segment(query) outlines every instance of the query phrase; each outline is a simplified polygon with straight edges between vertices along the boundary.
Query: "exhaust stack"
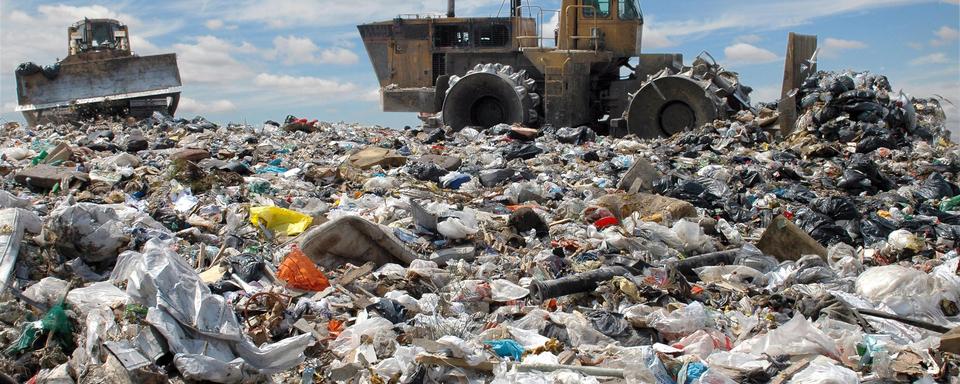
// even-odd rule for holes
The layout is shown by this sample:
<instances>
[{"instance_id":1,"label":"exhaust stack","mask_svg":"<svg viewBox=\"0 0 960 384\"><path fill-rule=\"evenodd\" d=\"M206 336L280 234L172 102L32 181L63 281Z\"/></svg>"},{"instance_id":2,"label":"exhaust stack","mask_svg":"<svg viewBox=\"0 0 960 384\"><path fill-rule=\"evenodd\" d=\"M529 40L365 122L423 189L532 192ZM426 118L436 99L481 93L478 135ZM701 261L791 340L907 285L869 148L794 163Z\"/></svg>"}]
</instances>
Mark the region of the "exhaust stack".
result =
<instances>
[{"instance_id":1,"label":"exhaust stack","mask_svg":"<svg viewBox=\"0 0 960 384\"><path fill-rule=\"evenodd\" d=\"M450 18L456 17L455 16L455 0L448 0L448 7L446 16Z\"/></svg>"}]
</instances>

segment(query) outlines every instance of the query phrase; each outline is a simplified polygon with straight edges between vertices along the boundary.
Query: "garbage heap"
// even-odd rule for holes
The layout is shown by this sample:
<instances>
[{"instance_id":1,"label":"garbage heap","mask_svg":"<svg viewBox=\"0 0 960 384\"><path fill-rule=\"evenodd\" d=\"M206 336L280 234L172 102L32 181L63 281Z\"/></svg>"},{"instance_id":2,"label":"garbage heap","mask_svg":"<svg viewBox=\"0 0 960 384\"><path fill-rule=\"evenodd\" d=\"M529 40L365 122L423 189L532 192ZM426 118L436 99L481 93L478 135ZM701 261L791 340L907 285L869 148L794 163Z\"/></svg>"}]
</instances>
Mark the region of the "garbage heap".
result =
<instances>
[{"instance_id":1,"label":"garbage heap","mask_svg":"<svg viewBox=\"0 0 960 384\"><path fill-rule=\"evenodd\" d=\"M253 126L155 116L141 121L85 122L29 128L6 123L2 139L0 210L0 335L2 380L22 382L238 382L751 383L958 382L960 261L960 149L948 139L938 101L893 94L884 77L863 73L817 73L800 90L799 130L780 139L772 103L670 138L646 140L597 136L589 127L530 128L501 125L485 130L397 130L295 118Z\"/></svg>"}]
</instances>

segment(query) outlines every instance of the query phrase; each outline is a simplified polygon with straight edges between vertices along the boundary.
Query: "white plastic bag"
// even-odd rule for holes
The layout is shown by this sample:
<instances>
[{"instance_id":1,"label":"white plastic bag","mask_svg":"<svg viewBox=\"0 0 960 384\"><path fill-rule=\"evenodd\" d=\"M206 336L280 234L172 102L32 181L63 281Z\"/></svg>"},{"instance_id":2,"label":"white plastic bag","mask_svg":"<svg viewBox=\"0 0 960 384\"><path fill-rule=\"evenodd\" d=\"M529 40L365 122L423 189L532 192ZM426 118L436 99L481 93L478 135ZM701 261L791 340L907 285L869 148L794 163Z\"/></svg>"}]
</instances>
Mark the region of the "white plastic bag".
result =
<instances>
[{"instance_id":1,"label":"white plastic bag","mask_svg":"<svg viewBox=\"0 0 960 384\"><path fill-rule=\"evenodd\" d=\"M856 282L856 293L868 300L885 304L897 314L903 316L925 316L940 321L945 321L939 306L941 299L952 297L950 290L942 288L940 280L915 269L896 265L886 265L868 269L860 275Z\"/></svg>"},{"instance_id":2,"label":"white plastic bag","mask_svg":"<svg viewBox=\"0 0 960 384\"><path fill-rule=\"evenodd\" d=\"M679 220L673 225L672 229L683 243L683 248L685 252L705 253L714 251L715 248L710 238L704 232L699 224L685 220Z\"/></svg>"},{"instance_id":3,"label":"white plastic bag","mask_svg":"<svg viewBox=\"0 0 960 384\"><path fill-rule=\"evenodd\" d=\"M372 338L379 332L392 332L393 322L381 317L367 317L365 310L358 315L356 323L344 329L341 333L330 345L330 350L336 355L342 358L346 358L350 355L352 361L356 361L356 355L352 353L363 345L361 340L364 336ZM371 357L370 351L360 351L369 363L378 361L374 352Z\"/></svg>"},{"instance_id":4,"label":"white plastic bag","mask_svg":"<svg viewBox=\"0 0 960 384\"><path fill-rule=\"evenodd\" d=\"M520 286L504 279L497 279L490 282L492 297L491 295L493 301L502 302L517 300L527 296L529 293L529 289Z\"/></svg>"},{"instance_id":5,"label":"white plastic bag","mask_svg":"<svg viewBox=\"0 0 960 384\"><path fill-rule=\"evenodd\" d=\"M713 322L706 309L700 302L694 302L684 307L669 313L664 310L659 310L650 314L647 320L648 324L659 331L666 340L674 340L691 334L700 329L705 329L710 326Z\"/></svg>"},{"instance_id":6,"label":"white plastic bag","mask_svg":"<svg viewBox=\"0 0 960 384\"><path fill-rule=\"evenodd\" d=\"M824 355L834 358L839 358L839 350L835 341L826 335L801 315L797 315L779 327L763 335L759 335L743 342L731 350L735 352L749 353L757 355L765 353L772 356L783 355Z\"/></svg>"},{"instance_id":7,"label":"white plastic bag","mask_svg":"<svg viewBox=\"0 0 960 384\"><path fill-rule=\"evenodd\" d=\"M790 384L855 384L860 383L857 373L849 369L842 366L838 363L822 356L819 356L810 363L808 367L799 372L791 379Z\"/></svg>"},{"instance_id":8,"label":"white plastic bag","mask_svg":"<svg viewBox=\"0 0 960 384\"><path fill-rule=\"evenodd\" d=\"M28 287L23 293L24 296L32 300L52 306L67 295L69 284L68 282L54 277L45 277L38 282Z\"/></svg>"}]
</instances>

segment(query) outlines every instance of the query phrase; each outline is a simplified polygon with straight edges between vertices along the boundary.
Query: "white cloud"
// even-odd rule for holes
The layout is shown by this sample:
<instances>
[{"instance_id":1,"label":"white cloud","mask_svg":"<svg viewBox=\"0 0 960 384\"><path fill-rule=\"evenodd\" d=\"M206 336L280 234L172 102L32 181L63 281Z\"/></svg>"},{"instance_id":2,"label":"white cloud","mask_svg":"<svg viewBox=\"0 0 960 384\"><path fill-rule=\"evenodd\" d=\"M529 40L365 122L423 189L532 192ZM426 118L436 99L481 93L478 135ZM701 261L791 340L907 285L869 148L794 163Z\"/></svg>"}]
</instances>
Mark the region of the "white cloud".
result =
<instances>
[{"instance_id":1,"label":"white cloud","mask_svg":"<svg viewBox=\"0 0 960 384\"><path fill-rule=\"evenodd\" d=\"M960 38L960 33L957 29L951 28L947 26L943 26L933 33L938 37L935 39L931 40L930 44L933 46L939 46L944 45Z\"/></svg>"},{"instance_id":2,"label":"white cloud","mask_svg":"<svg viewBox=\"0 0 960 384\"><path fill-rule=\"evenodd\" d=\"M337 47L324 49L317 58L316 63L322 63L337 64L346 65L358 63L359 58L355 53L348 49Z\"/></svg>"},{"instance_id":3,"label":"white cloud","mask_svg":"<svg viewBox=\"0 0 960 384\"><path fill-rule=\"evenodd\" d=\"M540 33L543 40L543 46L555 46L556 42L554 37L556 36L555 31L558 26L559 20L559 13L554 13L548 20L541 25L541 29Z\"/></svg>"},{"instance_id":4,"label":"white cloud","mask_svg":"<svg viewBox=\"0 0 960 384\"><path fill-rule=\"evenodd\" d=\"M781 94L782 84L769 84L767 85L753 87L753 91L750 95L751 102L755 103L762 102L770 102L779 100Z\"/></svg>"},{"instance_id":5,"label":"white cloud","mask_svg":"<svg viewBox=\"0 0 960 384\"><path fill-rule=\"evenodd\" d=\"M274 49L265 53L265 57L272 59L282 59L284 64L289 65L293 65L306 63L347 65L357 63L359 59L358 55L346 48L336 47L321 50L311 39L305 37L287 36L278 36L273 39Z\"/></svg>"},{"instance_id":6,"label":"white cloud","mask_svg":"<svg viewBox=\"0 0 960 384\"><path fill-rule=\"evenodd\" d=\"M144 21L132 15L99 5L87 6L49 5L41 5L34 9L16 9L13 2L3 1L3 10L0 15L0 47L3 47L0 56L0 73L11 73L20 62L33 61L43 65L52 63L58 58L64 58L67 54L66 29L73 23L86 18L112 18L126 24L130 29L132 47L138 54L154 53L156 48L148 39L166 34L180 28L182 21L162 21L156 20Z\"/></svg>"},{"instance_id":7,"label":"white cloud","mask_svg":"<svg viewBox=\"0 0 960 384\"><path fill-rule=\"evenodd\" d=\"M767 63L779 60L779 57L774 53L768 50L744 43L738 43L724 48L725 57L724 64L741 64L743 65Z\"/></svg>"},{"instance_id":8,"label":"white cloud","mask_svg":"<svg viewBox=\"0 0 960 384\"><path fill-rule=\"evenodd\" d=\"M744 35L738 36L735 40L736 44L737 43L756 44L762 41L762 37L760 35L754 34L750 34L748 35Z\"/></svg>"},{"instance_id":9,"label":"white cloud","mask_svg":"<svg viewBox=\"0 0 960 384\"><path fill-rule=\"evenodd\" d=\"M233 111L238 109L232 101L224 99L214 100L207 102L200 101L186 97L181 97L178 108L178 112L183 113L200 114L200 115Z\"/></svg>"},{"instance_id":10,"label":"white cloud","mask_svg":"<svg viewBox=\"0 0 960 384\"><path fill-rule=\"evenodd\" d=\"M441 15L446 13L446 2L434 0L419 0L398 2L390 0L343 1L315 0L247 0L245 1L231 1L223 14L224 19L235 21L253 21L262 22L273 28L286 28L309 24L313 26L342 26L374 21L388 20L400 14L430 14ZM477 10L483 7L502 5L502 0L463 0L457 2L457 15L474 15ZM504 13L509 14L505 8Z\"/></svg>"},{"instance_id":11,"label":"white cloud","mask_svg":"<svg viewBox=\"0 0 960 384\"><path fill-rule=\"evenodd\" d=\"M380 101L380 89L378 88L374 88L359 98L363 101L378 102Z\"/></svg>"},{"instance_id":12,"label":"white cloud","mask_svg":"<svg viewBox=\"0 0 960 384\"><path fill-rule=\"evenodd\" d=\"M927 55L919 57L910 61L910 65L916 66L920 65L939 64L943 64L949 62L945 54L941 52L938 52Z\"/></svg>"},{"instance_id":13,"label":"white cloud","mask_svg":"<svg viewBox=\"0 0 960 384\"><path fill-rule=\"evenodd\" d=\"M907 46L915 50L921 50L924 48L924 44L919 42L909 42L908 41Z\"/></svg>"},{"instance_id":14,"label":"white cloud","mask_svg":"<svg viewBox=\"0 0 960 384\"><path fill-rule=\"evenodd\" d=\"M17 103L13 102L4 102L2 106L2 109L0 109L0 112L5 113L15 112L15 108L19 105Z\"/></svg>"},{"instance_id":15,"label":"white cloud","mask_svg":"<svg viewBox=\"0 0 960 384\"><path fill-rule=\"evenodd\" d=\"M704 18L694 18L679 20L654 20L648 16L643 39L650 36L656 39L652 42L644 41L644 45L654 48L661 48L676 45L684 41L708 35L721 30L739 30L756 31L780 29L807 24L818 18L863 11L879 8L929 2L932 0L808 0L802 1L784 0L758 2L722 2L722 11L714 12L712 17ZM749 44L756 44L743 41L737 41ZM653 29L647 27L654 24Z\"/></svg>"},{"instance_id":16,"label":"white cloud","mask_svg":"<svg viewBox=\"0 0 960 384\"><path fill-rule=\"evenodd\" d=\"M644 30L641 43L643 50L665 48L673 46L677 44L668 36L666 31L644 25Z\"/></svg>"},{"instance_id":17,"label":"white cloud","mask_svg":"<svg viewBox=\"0 0 960 384\"><path fill-rule=\"evenodd\" d=\"M846 40L834 38L826 38L820 50L820 57L833 58L840 57L841 52L848 50L853 50L866 48L867 44L861 41L851 40Z\"/></svg>"},{"instance_id":18,"label":"white cloud","mask_svg":"<svg viewBox=\"0 0 960 384\"><path fill-rule=\"evenodd\" d=\"M218 19L209 19L211 20L207 20L204 24L208 29L213 30L218 30L224 27L224 23L222 20Z\"/></svg>"},{"instance_id":19,"label":"white cloud","mask_svg":"<svg viewBox=\"0 0 960 384\"><path fill-rule=\"evenodd\" d=\"M254 79L254 84L259 87L271 89L272 91L298 95L306 95L342 96L348 98L356 98L357 86L351 83L342 83L337 80L320 78L308 76L301 76L279 75L264 73L260 73Z\"/></svg>"},{"instance_id":20,"label":"white cloud","mask_svg":"<svg viewBox=\"0 0 960 384\"><path fill-rule=\"evenodd\" d=\"M177 53L180 72L184 83L211 83L228 84L251 77L254 73L248 66L234 57L233 53L241 53L249 49L248 45L234 46L229 42L210 35L195 37L195 44L173 44L173 50Z\"/></svg>"}]
</instances>

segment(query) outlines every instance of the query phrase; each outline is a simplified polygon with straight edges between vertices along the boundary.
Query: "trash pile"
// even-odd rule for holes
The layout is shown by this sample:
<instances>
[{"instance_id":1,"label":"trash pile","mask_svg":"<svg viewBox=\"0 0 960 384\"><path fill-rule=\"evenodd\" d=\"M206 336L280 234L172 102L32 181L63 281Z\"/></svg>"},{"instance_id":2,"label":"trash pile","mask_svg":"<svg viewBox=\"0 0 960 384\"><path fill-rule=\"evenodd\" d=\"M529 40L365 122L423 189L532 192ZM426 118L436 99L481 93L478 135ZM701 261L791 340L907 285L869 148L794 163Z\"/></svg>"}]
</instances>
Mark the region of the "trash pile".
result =
<instances>
[{"instance_id":1,"label":"trash pile","mask_svg":"<svg viewBox=\"0 0 960 384\"><path fill-rule=\"evenodd\" d=\"M250 382L735 383L957 382L960 350L960 149L949 141L937 100L895 95L882 75L822 72L810 78L798 92L798 132L778 138L775 103L669 138L649 139L600 137L588 127L526 127L499 125L485 130L387 129L296 118L254 126L155 116L138 121L88 122L34 127L5 124L0 145L0 287L0 379L13 382Z\"/></svg>"}]
</instances>

